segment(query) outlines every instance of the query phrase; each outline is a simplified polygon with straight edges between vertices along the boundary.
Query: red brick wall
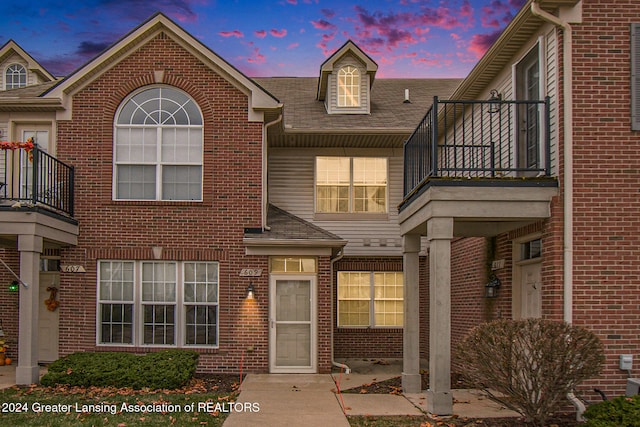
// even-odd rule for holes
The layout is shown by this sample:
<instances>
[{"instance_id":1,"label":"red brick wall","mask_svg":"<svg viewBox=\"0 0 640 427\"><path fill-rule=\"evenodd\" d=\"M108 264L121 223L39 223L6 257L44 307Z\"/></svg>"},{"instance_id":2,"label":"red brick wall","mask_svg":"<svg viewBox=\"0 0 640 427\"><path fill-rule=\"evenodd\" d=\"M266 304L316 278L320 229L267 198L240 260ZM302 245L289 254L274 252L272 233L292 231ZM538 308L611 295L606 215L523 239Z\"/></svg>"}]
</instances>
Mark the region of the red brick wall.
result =
<instances>
[{"instance_id":1,"label":"red brick wall","mask_svg":"<svg viewBox=\"0 0 640 427\"><path fill-rule=\"evenodd\" d=\"M575 25L573 54L574 108L574 213L574 323L588 327L598 334L606 346L607 359L604 378L593 383L610 394L620 394L624 392L627 374L618 369L619 354L632 354L636 357L632 377L640 376L640 179L640 132L631 131L630 109L630 23L640 23L640 11L636 0L621 0L611 1L594 0L583 3L583 24Z\"/></svg>"},{"instance_id":2,"label":"red brick wall","mask_svg":"<svg viewBox=\"0 0 640 427\"><path fill-rule=\"evenodd\" d=\"M362 258L346 257L335 264L333 297L334 301L334 356L336 361L341 362L348 358L402 358L402 342L403 332L402 328L337 328L337 312L338 308L337 295L337 271L402 271L402 258Z\"/></svg>"},{"instance_id":3,"label":"red brick wall","mask_svg":"<svg viewBox=\"0 0 640 427\"><path fill-rule=\"evenodd\" d=\"M268 269L267 258L246 256L242 240L245 227L261 227L261 161L262 123L247 122L248 101L245 95L162 33L101 75L73 96L73 120L58 122L58 157L76 167L76 214L81 230L77 247L62 251L62 264L84 264L87 273L61 274L60 337L60 355L80 350L94 350L96 340L96 266L99 259L153 259L151 246L162 246L164 260L210 260L220 262L220 349L206 351L201 358L200 370L238 372L241 362L246 371L266 371L268 367L267 335ZM163 83L180 88L194 98L204 114L204 132L203 202L112 201L113 125L116 110L126 95L139 88L154 84L154 71L164 71ZM263 268L264 276L251 279L259 296L250 306L243 298L249 280L238 276L243 267Z\"/></svg>"},{"instance_id":4,"label":"red brick wall","mask_svg":"<svg viewBox=\"0 0 640 427\"><path fill-rule=\"evenodd\" d=\"M10 292L7 287L15 278L5 267L0 265L0 318L5 336L5 343L8 347L6 356L17 362L17 345L19 321L19 292ZM0 249L0 258L15 272L19 275L19 257L17 251L8 249Z\"/></svg>"}]
</instances>

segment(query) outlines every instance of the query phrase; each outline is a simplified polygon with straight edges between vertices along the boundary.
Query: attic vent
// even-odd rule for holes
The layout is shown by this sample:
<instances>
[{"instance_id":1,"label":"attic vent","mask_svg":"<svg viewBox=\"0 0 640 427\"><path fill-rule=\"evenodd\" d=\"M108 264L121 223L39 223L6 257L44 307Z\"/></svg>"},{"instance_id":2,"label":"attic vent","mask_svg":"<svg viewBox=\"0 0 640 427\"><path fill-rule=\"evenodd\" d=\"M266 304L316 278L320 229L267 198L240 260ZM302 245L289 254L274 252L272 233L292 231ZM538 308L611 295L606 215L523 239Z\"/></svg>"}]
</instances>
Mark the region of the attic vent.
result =
<instances>
[{"instance_id":1,"label":"attic vent","mask_svg":"<svg viewBox=\"0 0 640 427\"><path fill-rule=\"evenodd\" d=\"M405 89L404 94L404 99L403 103L411 103L409 95L409 89Z\"/></svg>"}]
</instances>

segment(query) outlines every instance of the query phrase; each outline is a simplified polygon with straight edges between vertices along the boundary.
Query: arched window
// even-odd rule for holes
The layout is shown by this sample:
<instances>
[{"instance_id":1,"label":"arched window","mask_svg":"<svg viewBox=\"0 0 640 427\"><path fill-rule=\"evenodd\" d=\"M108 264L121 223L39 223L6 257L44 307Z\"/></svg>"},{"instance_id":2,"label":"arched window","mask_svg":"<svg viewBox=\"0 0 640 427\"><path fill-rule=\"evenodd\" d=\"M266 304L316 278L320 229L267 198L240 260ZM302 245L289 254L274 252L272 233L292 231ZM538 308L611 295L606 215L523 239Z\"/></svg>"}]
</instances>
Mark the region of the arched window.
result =
<instances>
[{"instance_id":1,"label":"arched window","mask_svg":"<svg viewBox=\"0 0 640 427\"><path fill-rule=\"evenodd\" d=\"M12 64L7 67L5 74L5 89L13 89L18 88L25 87L27 83L27 76L25 67L19 64Z\"/></svg>"},{"instance_id":2,"label":"arched window","mask_svg":"<svg viewBox=\"0 0 640 427\"><path fill-rule=\"evenodd\" d=\"M338 71L338 107L360 107L360 73L358 69L352 66L345 66Z\"/></svg>"},{"instance_id":3,"label":"arched window","mask_svg":"<svg viewBox=\"0 0 640 427\"><path fill-rule=\"evenodd\" d=\"M192 98L182 91L171 87L161 86L146 89L136 93L125 100L116 115L115 127L114 182L115 199L152 200L202 200L203 124L202 115L198 106Z\"/></svg>"}]
</instances>

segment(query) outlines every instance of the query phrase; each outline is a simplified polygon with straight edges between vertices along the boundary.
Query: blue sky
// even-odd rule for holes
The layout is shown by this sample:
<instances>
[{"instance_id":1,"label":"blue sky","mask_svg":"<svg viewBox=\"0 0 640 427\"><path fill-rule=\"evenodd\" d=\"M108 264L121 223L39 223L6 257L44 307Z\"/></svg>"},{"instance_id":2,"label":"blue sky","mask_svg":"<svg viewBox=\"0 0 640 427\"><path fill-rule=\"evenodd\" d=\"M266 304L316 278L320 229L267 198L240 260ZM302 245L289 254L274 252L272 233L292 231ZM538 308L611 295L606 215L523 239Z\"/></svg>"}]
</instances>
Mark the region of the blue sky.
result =
<instances>
[{"instance_id":1,"label":"blue sky","mask_svg":"<svg viewBox=\"0 0 640 427\"><path fill-rule=\"evenodd\" d=\"M89 60L158 11L163 12L195 37L250 77L277 76L318 76L320 64L348 39L353 40L379 64L377 77L464 77L526 1L522 0L291 0L256 1L230 0L152 0L30 1L4 0L0 46L12 38L54 75L66 75Z\"/></svg>"}]
</instances>

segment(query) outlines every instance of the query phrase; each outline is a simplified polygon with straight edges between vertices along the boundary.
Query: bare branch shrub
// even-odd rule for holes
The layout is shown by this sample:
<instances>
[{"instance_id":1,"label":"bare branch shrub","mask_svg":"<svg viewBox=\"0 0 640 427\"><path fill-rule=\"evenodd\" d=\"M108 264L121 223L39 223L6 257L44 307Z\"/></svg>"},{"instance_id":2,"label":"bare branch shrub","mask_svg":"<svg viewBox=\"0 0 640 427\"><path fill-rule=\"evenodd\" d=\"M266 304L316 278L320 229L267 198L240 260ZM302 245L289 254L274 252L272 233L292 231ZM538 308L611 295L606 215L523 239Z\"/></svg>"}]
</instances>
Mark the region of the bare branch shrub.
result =
<instances>
[{"instance_id":1,"label":"bare branch shrub","mask_svg":"<svg viewBox=\"0 0 640 427\"><path fill-rule=\"evenodd\" d=\"M549 415L556 409L568 392L572 391L582 381L596 376L600 373L604 360L603 346L597 336L586 329L565 323L541 319L526 319L522 320L499 320L475 326L457 347L457 356L463 367L463 374L474 386L484 390L491 399L523 415L527 422L542 426Z\"/></svg>"}]
</instances>

